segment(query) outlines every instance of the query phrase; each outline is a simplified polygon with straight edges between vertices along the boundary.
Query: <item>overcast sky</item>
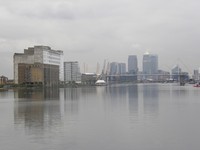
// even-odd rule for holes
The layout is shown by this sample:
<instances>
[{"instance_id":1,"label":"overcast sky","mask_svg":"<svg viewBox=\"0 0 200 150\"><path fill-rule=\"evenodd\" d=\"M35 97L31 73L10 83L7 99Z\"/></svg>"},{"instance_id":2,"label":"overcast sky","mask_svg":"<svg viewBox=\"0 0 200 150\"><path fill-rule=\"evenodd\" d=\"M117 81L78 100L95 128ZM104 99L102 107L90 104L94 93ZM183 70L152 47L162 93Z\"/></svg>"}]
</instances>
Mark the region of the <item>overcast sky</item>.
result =
<instances>
[{"instance_id":1,"label":"overcast sky","mask_svg":"<svg viewBox=\"0 0 200 150\"><path fill-rule=\"evenodd\" d=\"M80 62L80 66L83 70L83 63L88 64L88 71L92 72L96 71L96 65L98 61L102 67L104 58L111 62L115 61L127 63L128 55L137 55L140 71L142 64L142 55L147 51L158 55L159 61L159 68L169 71L170 68L177 64L181 65L184 71L192 73L193 69L198 69L200 66L200 0L0 0L0 75L5 75L12 79L13 75L13 54L16 52L23 52L23 49L36 45L41 45L50 46L52 49L64 51L65 61L69 61L76 60Z\"/></svg>"}]
</instances>

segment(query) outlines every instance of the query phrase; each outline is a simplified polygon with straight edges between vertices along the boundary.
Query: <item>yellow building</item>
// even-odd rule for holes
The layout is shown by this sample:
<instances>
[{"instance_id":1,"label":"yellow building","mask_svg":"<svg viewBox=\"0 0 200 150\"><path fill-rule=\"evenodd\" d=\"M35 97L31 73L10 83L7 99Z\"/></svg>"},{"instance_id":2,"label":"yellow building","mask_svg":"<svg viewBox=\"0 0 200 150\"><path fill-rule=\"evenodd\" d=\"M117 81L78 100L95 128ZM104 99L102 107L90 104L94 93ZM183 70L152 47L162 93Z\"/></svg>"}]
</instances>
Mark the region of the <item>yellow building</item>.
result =
<instances>
[{"instance_id":1,"label":"yellow building","mask_svg":"<svg viewBox=\"0 0 200 150\"><path fill-rule=\"evenodd\" d=\"M43 64L39 63L29 64L20 63L19 65L18 63L18 78L19 84L38 84L50 86L53 85L58 85L59 83L59 66L55 65Z\"/></svg>"}]
</instances>

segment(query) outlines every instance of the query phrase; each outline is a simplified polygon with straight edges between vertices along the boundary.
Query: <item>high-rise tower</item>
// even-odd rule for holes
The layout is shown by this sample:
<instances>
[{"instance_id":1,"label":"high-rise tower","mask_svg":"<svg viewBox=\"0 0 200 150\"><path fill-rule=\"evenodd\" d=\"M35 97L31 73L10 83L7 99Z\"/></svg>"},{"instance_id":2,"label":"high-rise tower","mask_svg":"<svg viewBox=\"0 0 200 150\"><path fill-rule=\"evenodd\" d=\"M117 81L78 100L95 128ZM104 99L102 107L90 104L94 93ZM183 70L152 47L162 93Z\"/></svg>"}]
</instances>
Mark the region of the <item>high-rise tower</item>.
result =
<instances>
[{"instance_id":1,"label":"high-rise tower","mask_svg":"<svg viewBox=\"0 0 200 150\"><path fill-rule=\"evenodd\" d=\"M143 71L144 77L145 79L149 78L153 79L157 79L157 75L156 75L158 71L158 57L157 55L149 54L147 51L143 56Z\"/></svg>"},{"instance_id":2,"label":"high-rise tower","mask_svg":"<svg viewBox=\"0 0 200 150\"><path fill-rule=\"evenodd\" d=\"M138 65L137 56L135 55L129 55L128 58L128 73L133 74L137 74L138 70Z\"/></svg>"}]
</instances>

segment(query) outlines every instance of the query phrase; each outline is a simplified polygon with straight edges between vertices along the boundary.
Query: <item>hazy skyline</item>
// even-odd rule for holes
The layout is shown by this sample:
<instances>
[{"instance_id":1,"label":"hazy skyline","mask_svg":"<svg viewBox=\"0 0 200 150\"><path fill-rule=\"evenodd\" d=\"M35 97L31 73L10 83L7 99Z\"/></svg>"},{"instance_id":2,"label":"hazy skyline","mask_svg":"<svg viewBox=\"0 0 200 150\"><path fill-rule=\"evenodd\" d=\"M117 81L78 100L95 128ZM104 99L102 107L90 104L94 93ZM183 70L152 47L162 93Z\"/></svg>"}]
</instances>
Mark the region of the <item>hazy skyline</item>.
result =
<instances>
[{"instance_id":1,"label":"hazy skyline","mask_svg":"<svg viewBox=\"0 0 200 150\"><path fill-rule=\"evenodd\" d=\"M95 72L97 62L103 65L104 58L111 62L115 61L127 63L128 59L128 55L138 55L138 60L139 70L141 70L142 60L142 56L147 50L151 53L158 54L159 68L169 71L175 65L179 63L183 71L187 71L191 73L194 69L198 69L200 66L199 60L200 52L200 15L199 11L200 5L200 1L194 0L189 1L183 0L133 0L45 0L0 0L0 57L0 75L5 75L12 79L13 75L13 57L14 53L22 53L24 49L37 45L41 45L50 46L52 49L64 51L65 61L79 61L81 69L83 69L83 63L88 64L89 72Z\"/></svg>"}]
</instances>

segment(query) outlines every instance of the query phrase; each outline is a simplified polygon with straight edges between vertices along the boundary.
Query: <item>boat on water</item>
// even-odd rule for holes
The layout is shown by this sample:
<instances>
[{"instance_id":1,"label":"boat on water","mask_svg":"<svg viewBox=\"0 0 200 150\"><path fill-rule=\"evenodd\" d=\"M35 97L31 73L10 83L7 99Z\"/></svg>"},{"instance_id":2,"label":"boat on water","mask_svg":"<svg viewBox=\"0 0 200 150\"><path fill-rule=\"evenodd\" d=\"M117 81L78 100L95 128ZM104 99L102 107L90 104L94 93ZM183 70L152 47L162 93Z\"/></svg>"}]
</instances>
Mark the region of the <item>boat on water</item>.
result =
<instances>
[{"instance_id":1,"label":"boat on water","mask_svg":"<svg viewBox=\"0 0 200 150\"><path fill-rule=\"evenodd\" d=\"M97 80L95 83L96 86L106 86L108 84L103 80Z\"/></svg>"},{"instance_id":2,"label":"boat on water","mask_svg":"<svg viewBox=\"0 0 200 150\"><path fill-rule=\"evenodd\" d=\"M196 87L200 87L200 83L197 83L193 86Z\"/></svg>"}]
</instances>

